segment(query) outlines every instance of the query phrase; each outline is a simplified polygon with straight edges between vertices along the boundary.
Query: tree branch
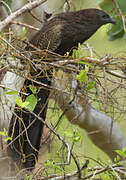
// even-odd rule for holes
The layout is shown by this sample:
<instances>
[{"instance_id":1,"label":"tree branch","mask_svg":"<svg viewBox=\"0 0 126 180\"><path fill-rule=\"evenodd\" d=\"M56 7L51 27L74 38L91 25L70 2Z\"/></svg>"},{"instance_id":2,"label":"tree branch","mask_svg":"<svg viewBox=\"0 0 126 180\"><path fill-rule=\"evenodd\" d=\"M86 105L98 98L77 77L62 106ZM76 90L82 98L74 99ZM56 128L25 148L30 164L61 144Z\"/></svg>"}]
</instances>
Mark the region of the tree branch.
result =
<instances>
[{"instance_id":1,"label":"tree branch","mask_svg":"<svg viewBox=\"0 0 126 180\"><path fill-rule=\"evenodd\" d=\"M59 91L58 90L58 94L56 91L56 97L54 94L54 97L59 106L62 110L63 112L67 107L67 112L66 110L65 114L68 120L73 124L75 124L79 126L83 129L87 131L89 137L95 145L101 149L103 151L104 151L113 161L116 156L115 150L119 149L120 150L124 147L126 147L126 140L122 132L116 123L108 116L103 113L98 111L92 107L91 106L90 104L87 104L85 97L77 97L71 104L67 103L70 101L70 96L66 93ZM63 88L60 82L56 81L54 86L58 89L63 89Z\"/></svg>"},{"instance_id":2,"label":"tree branch","mask_svg":"<svg viewBox=\"0 0 126 180\"><path fill-rule=\"evenodd\" d=\"M48 0L34 0L36 1L27 4L18 10L13 13L10 13L12 14L5 19L6 20L1 21L0 26L0 31L2 31L10 22L11 24L11 21L15 19L15 18L19 16L23 13L27 11L29 11L34 8L35 8L41 4L47 1Z\"/></svg>"}]
</instances>

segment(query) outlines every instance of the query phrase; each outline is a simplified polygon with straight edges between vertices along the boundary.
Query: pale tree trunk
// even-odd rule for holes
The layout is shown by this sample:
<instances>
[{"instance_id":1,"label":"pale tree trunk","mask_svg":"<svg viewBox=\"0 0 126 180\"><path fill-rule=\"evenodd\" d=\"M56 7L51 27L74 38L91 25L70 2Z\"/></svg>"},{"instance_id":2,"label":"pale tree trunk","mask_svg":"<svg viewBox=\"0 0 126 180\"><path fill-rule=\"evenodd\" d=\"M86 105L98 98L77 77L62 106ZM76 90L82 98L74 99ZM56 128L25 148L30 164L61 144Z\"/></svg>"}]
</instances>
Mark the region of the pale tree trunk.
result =
<instances>
[{"instance_id":1,"label":"pale tree trunk","mask_svg":"<svg viewBox=\"0 0 126 180\"><path fill-rule=\"evenodd\" d=\"M92 141L92 142L109 156L112 161L113 161L116 156L115 150L120 150L124 147L126 147L126 140L121 130L117 124L117 123L113 121L110 117L101 112L98 111L89 104L87 103L86 98L82 97L76 97L75 100L70 103L70 96L68 92L64 93L63 92L64 89L61 82L55 81L54 86L57 88L63 90L61 91L55 92L54 97L60 108L64 111L67 118L71 123L77 125L83 129L87 131L88 136Z\"/></svg>"}]
</instances>

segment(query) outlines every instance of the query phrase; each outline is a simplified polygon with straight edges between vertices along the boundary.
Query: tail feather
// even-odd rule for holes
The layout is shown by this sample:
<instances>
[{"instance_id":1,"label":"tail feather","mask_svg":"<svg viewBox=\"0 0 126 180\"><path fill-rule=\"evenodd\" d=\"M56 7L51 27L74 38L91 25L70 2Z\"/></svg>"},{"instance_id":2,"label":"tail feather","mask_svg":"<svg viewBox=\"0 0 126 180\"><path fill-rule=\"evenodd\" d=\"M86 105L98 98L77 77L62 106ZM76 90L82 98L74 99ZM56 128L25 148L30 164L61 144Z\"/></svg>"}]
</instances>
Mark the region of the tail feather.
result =
<instances>
[{"instance_id":1,"label":"tail feather","mask_svg":"<svg viewBox=\"0 0 126 180\"><path fill-rule=\"evenodd\" d=\"M40 147L40 143L43 129L43 123L39 120L32 114L28 111L25 109L20 109L16 107L12 118L10 123L9 132L9 136L13 138L12 139L11 142L9 139L8 144L11 143L8 147L8 151L15 160L19 162L23 165L23 167L31 169L34 168L36 161L38 157L38 152ZM36 95L38 101L36 106L33 112L44 120L45 120L47 110L49 93L50 93L48 89L40 88L39 92ZM26 80L24 84L25 88L26 87L26 92L31 94L31 90L29 89L29 85L31 84L36 87L37 86L38 88L38 84L36 83L31 82L30 80ZM52 80L47 77L43 77L41 78L37 78L36 81L40 82L47 85L51 85L51 81Z\"/></svg>"}]
</instances>

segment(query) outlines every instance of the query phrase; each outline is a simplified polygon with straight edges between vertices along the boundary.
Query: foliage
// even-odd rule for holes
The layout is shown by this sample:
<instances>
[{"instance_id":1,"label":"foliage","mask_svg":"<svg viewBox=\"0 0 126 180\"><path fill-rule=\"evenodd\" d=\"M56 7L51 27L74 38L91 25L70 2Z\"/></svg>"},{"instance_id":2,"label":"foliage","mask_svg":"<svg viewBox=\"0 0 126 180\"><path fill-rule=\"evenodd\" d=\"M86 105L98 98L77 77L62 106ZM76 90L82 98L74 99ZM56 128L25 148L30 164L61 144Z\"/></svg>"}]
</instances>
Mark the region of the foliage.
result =
<instances>
[{"instance_id":1,"label":"foliage","mask_svg":"<svg viewBox=\"0 0 126 180\"><path fill-rule=\"evenodd\" d=\"M123 36L125 34L126 30L126 17L125 19L126 11L126 3L125 5L126 1L124 0L115 0L117 1L109 0L100 0L99 4L100 8L101 8L109 14L115 19L117 23L116 25L112 25L112 23L109 27L108 34L110 38L110 40L114 40L118 38Z\"/></svg>"},{"instance_id":2,"label":"foliage","mask_svg":"<svg viewBox=\"0 0 126 180\"><path fill-rule=\"evenodd\" d=\"M0 131L0 136L1 134L4 138L3 141L7 142L8 140L12 140L12 138L8 136L8 132L4 127L4 130L2 131Z\"/></svg>"},{"instance_id":3,"label":"foliage","mask_svg":"<svg viewBox=\"0 0 126 180\"><path fill-rule=\"evenodd\" d=\"M26 27L22 27L22 37L25 37L27 32L27 31Z\"/></svg>"},{"instance_id":4,"label":"foliage","mask_svg":"<svg viewBox=\"0 0 126 180\"><path fill-rule=\"evenodd\" d=\"M73 143L79 142L81 140L81 136L80 132L79 132L75 130L74 131L70 130L66 130L64 133L66 137L67 137L71 138Z\"/></svg>"},{"instance_id":5,"label":"foliage","mask_svg":"<svg viewBox=\"0 0 126 180\"><path fill-rule=\"evenodd\" d=\"M60 165L57 165L56 162L49 160L47 160L44 164L45 169L46 168L50 167L58 170L63 171L63 168L60 167Z\"/></svg>"},{"instance_id":6,"label":"foliage","mask_svg":"<svg viewBox=\"0 0 126 180\"><path fill-rule=\"evenodd\" d=\"M92 68L91 64L83 62L82 60L81 62L81 58L84 58L84 45L78 44L78 49L74 49L73 52L72 57L75 59L80 59L79 63L80 67L84 68L81 70L79 75L77 75L77 80L79 80L79 81L84 83L85 87L86 90L90 90L94 88L95 84L95 81L91 80L89 80L88 75L88 73Z\"/></svg>"},{"instance_id":7,"label":"foliage","mask_svg":"<svg viewBox=\"0 0 126 180\"><path fill-rule=\"evenodd\" d=\"M33 94L36 94L37 92L37 88L32 85L29 85L29 89L31 90Z\"/></svg>"},{"instance_id":8,"label":"foliage","mask_svg":"<svg viewBox=\"0 0 126 180\"><path fill-rule=\"evenodd\" d=\"M37 92L37 88L31 85L29 85L29 88L32 92L32 94L26 97L25 101L23 102L21 97L15 96L15 103L21 108L25 108L31 111L33 111L34 110L37 103L37 97L36 99L35 95ZM17 95L18 93L19 92L12 90L14 91L6 91L6 94L11 95Z\"/></svg>"},{"instance_id":9,"label":"foliage","mask_svg":"<svg viewBox=\"0 0 126 180\"><path fill-rule=\"evenodd\" d=\"M28 104L26 106L27 110L28 108L31 112L32 111L34 110L37 103L37 99L34 94L30 94L32 95L29 95L26 99L24 103Z\"/></svg>"},{"instance_id":10,"label":"foliage","mask_svg":"<svg viewBox=\"0 0 126 180\"><path fill-rule=\"evenodd\" d=\"M121 160L119 159L125 160L126 158L126 147L123 147L122 150L115 150L116 154L117 152L117 157L115 158L115 162L119 162Z\"/></svg>"},{"instance_id":11,"label":"foliage","mask_svg":"<svg viewBox=\"0 0 126 180\"><path fill-rule=\"evenodd\" d=\"M25 175L25 179L23 180L32 180L33 179L33 175Z\"/></svg>"},{"instance_id":12,"label":"foliage","mask_svg":"<svg viewBox=\"0 0 126 180\"><path fill-rule=\"evenodd\" d=\"M34 94L30 94L32 95L27 96L24 102L22 101L21 97L16 96L15 99L15 103L21 108L25 108L31 111L33 111L34 110L37 103L37 99Z\"/></svg>"},{"instance_id":13,"label":"foliage","mask_svg":"<svg viewBox=\"0 0 126 180\"><path fill-rule=\"evenodd\" d=\"M17 95L18 93L19 92L12 90L14 91L7 91L6 94L11 95Z\"/></svg>"}]
</instances>

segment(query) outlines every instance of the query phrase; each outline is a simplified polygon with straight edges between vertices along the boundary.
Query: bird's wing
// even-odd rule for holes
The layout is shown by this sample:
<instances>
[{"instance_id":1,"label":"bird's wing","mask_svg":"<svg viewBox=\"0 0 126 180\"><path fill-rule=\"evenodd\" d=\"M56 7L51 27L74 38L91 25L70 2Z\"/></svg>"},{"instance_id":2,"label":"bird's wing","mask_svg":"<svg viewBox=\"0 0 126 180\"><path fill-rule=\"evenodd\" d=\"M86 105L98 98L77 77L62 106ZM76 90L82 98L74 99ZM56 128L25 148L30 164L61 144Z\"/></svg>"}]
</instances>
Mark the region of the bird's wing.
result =
<instances>
[{"instance_id":1,"label":"bird's wing","mask_svg":"<svg viewBox=\"0 0 126 180\"><path fill-rule=\"evenodd\" d=\"M54 21L51 21L44 25L44 27L34 36L30 42L32 44L38 48L42 49L40 50L44 50L46 49L54 52L59 46L61 43L62 37L61 39L62 35L62 31L63 23L57 20L57 21L52 20Z\"/></svg>"}]
</instances>

